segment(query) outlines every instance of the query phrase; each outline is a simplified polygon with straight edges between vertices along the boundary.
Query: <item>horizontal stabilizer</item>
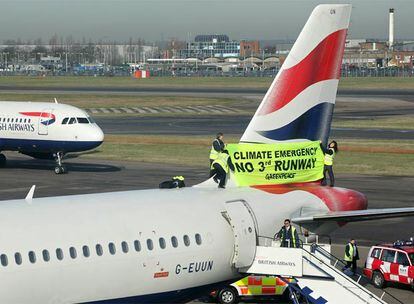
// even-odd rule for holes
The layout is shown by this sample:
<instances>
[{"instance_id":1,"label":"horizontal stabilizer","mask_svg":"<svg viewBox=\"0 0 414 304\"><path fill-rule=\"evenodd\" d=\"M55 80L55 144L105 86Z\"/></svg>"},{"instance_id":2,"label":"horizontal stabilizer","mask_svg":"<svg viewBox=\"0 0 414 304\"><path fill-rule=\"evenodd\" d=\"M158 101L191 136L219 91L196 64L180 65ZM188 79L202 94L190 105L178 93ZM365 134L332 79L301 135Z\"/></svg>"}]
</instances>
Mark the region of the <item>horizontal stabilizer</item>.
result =
<instances>
[{"instance_id":1,"label":"horizontal stabilizer","mask_svg":"<svg viewBox=\"0 0 414 304\"><path fill-rule=\"evenodd\" d=\"M319 222L352 222L372 220L402 217L410 216L414 216L414 207L410 207L406 208L398 208L376 209L345 211L329 212L329 213L306 216L302 217L292 218L292 222L300 225L303 224L309 224Z\"/></svg>"}]
</instances>

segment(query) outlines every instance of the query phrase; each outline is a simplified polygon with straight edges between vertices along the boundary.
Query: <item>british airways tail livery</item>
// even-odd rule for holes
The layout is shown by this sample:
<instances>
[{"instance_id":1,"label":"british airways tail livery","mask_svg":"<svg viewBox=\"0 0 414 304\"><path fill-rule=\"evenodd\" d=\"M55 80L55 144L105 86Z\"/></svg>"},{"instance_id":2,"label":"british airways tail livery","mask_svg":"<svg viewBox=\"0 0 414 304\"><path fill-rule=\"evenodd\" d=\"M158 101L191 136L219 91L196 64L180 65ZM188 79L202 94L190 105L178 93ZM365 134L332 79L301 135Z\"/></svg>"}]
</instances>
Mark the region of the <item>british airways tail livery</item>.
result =
<instances>
[{"instance_id":1,"label":"british airways tail livery","mask_svg":"<svg viewBox=\"0 0 414 304\"><path fill-rule=\"evenodd\" d=\"M21 153L35 158L44 159L55 159L57 163L55 170L57 174L66 172L66 168L62 164L62 158L66 153L86 151L98 147L103 141L104 135L102 131L99 127L87 113L80 109L69 105L54 103L28 102L0 102L0 151L17 151ZM4 166L6 161L4 154L0 154L0 166Z\"/></svg>"},{"instance_id":2,"label":"british airways tail livery","mask_svg":"<svg viewBox=\"0 0 414 304\"><path fill-rule=\"evenodd\" d=\"M242 137L240 142L269 143L290 140L322 140L325 144L328 139L331 121L340 74L341 65L351 10L340 7L333 7L329 9L323 9L319 8L313 11L275 79L264 97L262 102Z\"/></svg>"},{"instance_id":3,"label":"british airways tail livery","mask_svg":"<svg viewBox=\"0 0 414 304\"><path fill-rule=\"evenodd\" d=\"M188 301L208 292L213 288L239 278L240 270L251 265L255 257L258 236L273 236L285 218L291 218L295 224L316 233L328 233L347 222L382 218L414 215L414 208L374 209L368 210L365 196L355 191L336 187L322 187L319 183L219 188L205 184L198 187L117 192L32 199L31 192L26 199L0 202L0 303L54 303L174 303ZM321 37L347 28L351 5L320 5L315 8L306 27L306 32L312 39L301 42L305 37L303 33L298 41L303 50L314 49ZM308 89L313 86L308 80L299 78L297 84L310 99L303 99L291 112L297 115L323 103L333 104L336 87L335 78L319 86L317 93ZM268 135L257 132L277 129L273 123L266 125L251 123L243 138L247 141L268 142ZM257 115L283 109L286 105L278 109L280 97L269 102L264 101ZM284 139L309 138L301 129L296 129ZM271 88L283 96L295 93L290 90L282 91L277 79ZM340 56L343 45L333 44L330 57ZM301 60L300 53L295 53L295 58L286 60L285 69L296 60ZM315 114L326 124L330 113ZM315 72L326 69L322 60ZM292 114L283 126L299 117ZM305 121L303 129L314 125ZM316 137L317 131L308 133ZM53 120L53 115L43 119ZM278 117L277 122L285 117ZM301 56L306 57L306 51Z\"/></svg>"}]
</instances>

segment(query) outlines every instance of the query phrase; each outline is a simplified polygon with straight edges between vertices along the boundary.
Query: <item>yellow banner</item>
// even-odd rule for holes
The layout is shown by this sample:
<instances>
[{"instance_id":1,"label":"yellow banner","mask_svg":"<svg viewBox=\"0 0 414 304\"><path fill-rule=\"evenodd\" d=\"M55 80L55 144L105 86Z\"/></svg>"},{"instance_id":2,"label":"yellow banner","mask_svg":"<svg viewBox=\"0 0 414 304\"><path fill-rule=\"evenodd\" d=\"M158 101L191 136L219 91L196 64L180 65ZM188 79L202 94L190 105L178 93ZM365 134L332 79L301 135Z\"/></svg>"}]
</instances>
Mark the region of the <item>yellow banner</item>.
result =
<instances>
[{"instance_id":1,"label":"yellow banner","mask_svg":"<svg viewBox=\"0 0 414 304\"><path fill-rule=\"evenodd\" d=\"M310 141L306 142L294 142L275 144L229 144L226 146L229 153L235 169L234 175L236 179L236 183L240 186L262 185L269 184L280 184L315 181L323 178L324 156L323 151L321 150L319 141Z\"/></svg>"}]
</instances>

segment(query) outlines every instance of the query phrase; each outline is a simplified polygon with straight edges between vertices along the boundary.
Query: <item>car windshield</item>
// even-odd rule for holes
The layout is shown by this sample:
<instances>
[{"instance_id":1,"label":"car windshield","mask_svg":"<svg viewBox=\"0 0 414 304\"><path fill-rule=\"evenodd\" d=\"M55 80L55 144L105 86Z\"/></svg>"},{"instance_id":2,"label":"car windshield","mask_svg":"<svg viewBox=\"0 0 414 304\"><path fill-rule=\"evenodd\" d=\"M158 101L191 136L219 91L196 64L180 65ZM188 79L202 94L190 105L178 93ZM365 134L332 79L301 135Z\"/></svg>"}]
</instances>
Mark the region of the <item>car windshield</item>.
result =
<instances>
[{"instance_id":1,"label":"car windshield","mask_svg":"<svg viewBox=\"0 0 414 304\"><path fill-rule=\"evenodd\" d=\"M411 265L414 265L414 253L409 253L408 256L409 254L409 258L411 262Z\"/></svg>"}]
</instances>

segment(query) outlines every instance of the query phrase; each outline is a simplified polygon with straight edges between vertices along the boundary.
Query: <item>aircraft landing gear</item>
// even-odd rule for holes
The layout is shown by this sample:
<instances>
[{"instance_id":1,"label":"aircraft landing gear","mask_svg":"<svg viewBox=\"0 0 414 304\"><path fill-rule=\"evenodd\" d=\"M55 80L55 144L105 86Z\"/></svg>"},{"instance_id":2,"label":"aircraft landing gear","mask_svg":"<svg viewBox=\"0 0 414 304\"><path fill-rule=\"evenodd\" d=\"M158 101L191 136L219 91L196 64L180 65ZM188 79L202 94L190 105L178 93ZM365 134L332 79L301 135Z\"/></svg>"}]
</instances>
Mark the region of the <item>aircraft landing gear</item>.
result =
<instances>
[{"instance_id":1,"label":"aircraft landing gear","mask_svg":"<svg viewBox=\"0 0 414 304\"><path fill-rule=\"evenodd\" d=\"M55 174L62 174L67 173L67 168L64 166L62 164L63 153L62 152L58 152L57 154L56 152L56 161L57 165L54 169Z\"/></svg>"},{"instance_id":2,"label":"aircraft landing gear","mask_svg":"<svg viewBox=\"0 0 414 304\"><path fill-rule=\"evenodd\" d=\"M5 167L6 163L7 160L5 155L1 153L0 154L0 167Z\"/></svg>"}]
</instances>

